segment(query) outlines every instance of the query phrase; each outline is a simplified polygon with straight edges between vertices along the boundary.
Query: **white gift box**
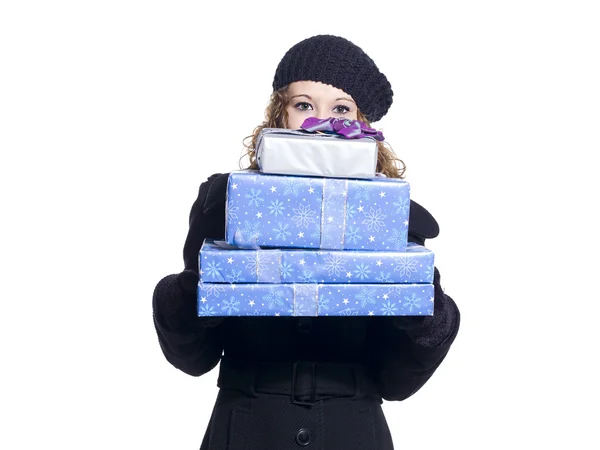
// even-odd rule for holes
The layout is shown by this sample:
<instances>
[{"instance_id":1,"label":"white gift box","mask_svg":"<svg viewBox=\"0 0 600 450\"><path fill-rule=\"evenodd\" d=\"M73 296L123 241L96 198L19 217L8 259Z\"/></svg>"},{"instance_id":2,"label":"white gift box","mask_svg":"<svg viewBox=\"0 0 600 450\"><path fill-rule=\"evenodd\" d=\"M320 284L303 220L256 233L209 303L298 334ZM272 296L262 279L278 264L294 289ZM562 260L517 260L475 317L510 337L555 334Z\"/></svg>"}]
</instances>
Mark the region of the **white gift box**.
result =
<instances>
[{"instance_id":1,"label":"white gift box","mask_svg":"<svg viewBox=\"0 0 600 450\"><path fill-rule=\"evenodd\" d=\"M377 141L373 138L369 137L354 139L348 139L334 134L314 134L301 131L276 128L265 128L259 133L256 151L257 163L261 172L273 174L318 176L336 178L372 178L376 177L377 155Z\"/></svg>"}]
</instances>

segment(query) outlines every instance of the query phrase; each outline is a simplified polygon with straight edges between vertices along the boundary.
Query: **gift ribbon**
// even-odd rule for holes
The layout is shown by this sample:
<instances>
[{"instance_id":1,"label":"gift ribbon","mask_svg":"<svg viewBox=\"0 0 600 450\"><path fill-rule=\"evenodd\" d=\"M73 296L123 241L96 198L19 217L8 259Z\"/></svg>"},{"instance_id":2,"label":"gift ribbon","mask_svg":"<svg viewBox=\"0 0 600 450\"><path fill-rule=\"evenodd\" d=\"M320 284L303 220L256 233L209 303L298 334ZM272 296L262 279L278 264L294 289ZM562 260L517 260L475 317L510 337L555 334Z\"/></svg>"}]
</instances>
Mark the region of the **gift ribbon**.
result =
<instances>
[{"instance_id":1,"label":"gift ribbon","mask_svg":"<svg viewBox=\"0 0 600 450\"><path fill-rule=\"evenodd\" d=\"M256 279L258 283L282 283L281 264L281 259L282 255L281 251L267 249L265 250L258 250L255 252L256 256Z\"/></svg>"},{"instance_id":2,"label":"gift ribbon","mask_svg":"<svg viewBox=\"0 0 600 450\"><path fill-rule=\"evenodd\" d=\"M293 292L293 316L318 316L319 284L292 284Z\"/></svg>"},{"instance_id":3,"label":"gift ribbon","mask_svg":"<svg viewBox=\"0 0 600 450\"><path fill-rule=\"evenodd\" d=\"M382 132L368 126L364 123L358 120L354 120L345 118L332 118L321 119L314 117L309 117L301 124L301 129L310 132L322 132L330 134L335 134L343 137L347 139L356 139L360 138L371 137L378 141L383 141L384 137Z\"/></svg>"},{"instance_id":4,"label":"gift ribbon","mask_svg":"<svg viewBox=\"0 0 600 450\"><path fill-rule=\"evenodd\" d=\"M257 244L258 236L257 234L251 234L245 235L240 228L235 230L233 241L235 245L241 248L248 249L260 249L260 246Z\"/></svg>"},{"instance_id":5,"label":"gift ribbon","mask_svg":"<svg viewBox=\"0 0 600 450\"><path fill-rule=\"evenodd\" d=\"M321 226L320 247L330 249L343 249L346 223L346 212L348 185L348 180L344 179L324 179L323 188L323 195L321 217Z\"/></svg>"}]
</instances>

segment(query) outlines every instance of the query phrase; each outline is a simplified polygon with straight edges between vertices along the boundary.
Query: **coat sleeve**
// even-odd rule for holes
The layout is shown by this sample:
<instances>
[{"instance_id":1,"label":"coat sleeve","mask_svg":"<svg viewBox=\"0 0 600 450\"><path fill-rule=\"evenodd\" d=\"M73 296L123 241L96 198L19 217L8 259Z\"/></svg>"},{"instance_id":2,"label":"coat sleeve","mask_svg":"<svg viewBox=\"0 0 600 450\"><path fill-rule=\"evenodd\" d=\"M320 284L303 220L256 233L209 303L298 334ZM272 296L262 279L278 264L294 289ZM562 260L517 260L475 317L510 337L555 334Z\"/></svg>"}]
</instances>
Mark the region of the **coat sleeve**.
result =
<instances>
[{"instance_id":1,"label":"coat sleeve","mask_svg":"<svg viewBox=\"0 0 600 450\"><path fill-rule=\"evenodd\" d=\"M442 288L440 274L436 266L434 270L434 315L426 317L376 317L371 324L369 335L372 364L382 397L387 400L404 400L416 393L429 379L440 365L448 353L457 335L460 324L460 312L455 302ZM411 207L409 227L409 240L424 246L426 238L433 238L438 235L439 229L436 221L423 207L411 201Z\"/></svg>"},{"instance_id":2,"label":"coat sleeve","mask_svg":"<svg viewBox=\"0 0 600 450\"><path fill-rule=\"evenodd\" d=\"M154 324L160 346L167 361L175 367L192 376L199 376L213 369L219 363L223 350L222 330L224 318L206 318L197 316L197 310L198 256L201 245L205 238L223 239L224 233L225 193L228 174L216 174L200 185L198 197L194 203L190 214L189 229L184 248L184 258L185 270L180 273L166 276L155 286L152 302Z\"/></svg>"}]
</instances>

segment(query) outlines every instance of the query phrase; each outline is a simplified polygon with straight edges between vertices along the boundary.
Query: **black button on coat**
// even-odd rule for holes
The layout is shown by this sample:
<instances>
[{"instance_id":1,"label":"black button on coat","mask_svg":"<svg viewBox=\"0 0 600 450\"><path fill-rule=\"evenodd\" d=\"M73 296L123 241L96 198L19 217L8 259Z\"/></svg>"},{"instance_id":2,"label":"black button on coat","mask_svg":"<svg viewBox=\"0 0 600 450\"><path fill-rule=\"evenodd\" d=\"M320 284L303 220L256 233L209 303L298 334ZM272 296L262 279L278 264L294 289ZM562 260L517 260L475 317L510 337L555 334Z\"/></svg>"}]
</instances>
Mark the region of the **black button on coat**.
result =
<instances>
[{"instance_id":1,"label":"black button on coat","mask_svg":"<svg viewBox=\"0 0 600 450\"><path fill-rule=\"evenodd\" d=\"M433 374L448 352L459 330L460 314L454 301L441 288L439 271L435 269L434 317L218 317L212 318L196 317L196 285L198 281L198 253L204 238L224 239L226 189L228 174L215 174L200 186L198 197L191 210L188 234L184 248L185 271L164 277L156 286L153 297L154 322L160 345L167 360L175 367L192 376L199 376L215 368L223 358L238 362L293 363L299 361L322 363L353 363L363 368L368 382L375 390L352 397L317 399L312 405L294 404L289 395L259 393L252 396L239 390L220 388L200 450L282 450L303 448L326 450L392 450L393 446L389 427L381 408L382 400L401 401L416 393ZM423 208L411 200L409 240L422 244L438 235L438 222Z\"/></svg>"}]
</instances>

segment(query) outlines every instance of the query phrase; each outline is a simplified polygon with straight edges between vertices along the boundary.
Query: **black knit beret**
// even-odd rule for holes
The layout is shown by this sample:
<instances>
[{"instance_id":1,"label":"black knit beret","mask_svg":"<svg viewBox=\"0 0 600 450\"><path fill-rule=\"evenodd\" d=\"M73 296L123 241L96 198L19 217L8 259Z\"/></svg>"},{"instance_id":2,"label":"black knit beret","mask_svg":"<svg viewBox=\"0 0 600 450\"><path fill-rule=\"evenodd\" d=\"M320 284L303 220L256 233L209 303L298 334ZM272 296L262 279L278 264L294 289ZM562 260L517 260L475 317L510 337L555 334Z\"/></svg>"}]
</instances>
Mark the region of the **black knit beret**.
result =
<instances>
[{"instance_id":1,"label":"black knit beret","mask_svg":"<svg viewBox=\"0 0 600 450\"><path fill-rule=\"evenodd\" d=\"M393 92L390 84L385 75L381 73L372 59L360 48L345 38L329 35L317 35L304 40L296 44L287 51L277 67L273 83L273 90L276 91L295 81L316 81L331 85L342 90L353 97L358 107L370 122L375 122L381 119L388 111L392 103Z\"/></svg>"}]
</instances>

